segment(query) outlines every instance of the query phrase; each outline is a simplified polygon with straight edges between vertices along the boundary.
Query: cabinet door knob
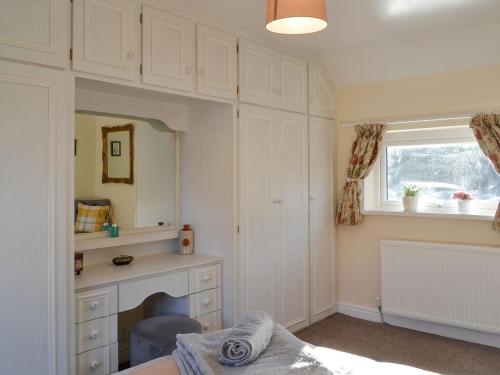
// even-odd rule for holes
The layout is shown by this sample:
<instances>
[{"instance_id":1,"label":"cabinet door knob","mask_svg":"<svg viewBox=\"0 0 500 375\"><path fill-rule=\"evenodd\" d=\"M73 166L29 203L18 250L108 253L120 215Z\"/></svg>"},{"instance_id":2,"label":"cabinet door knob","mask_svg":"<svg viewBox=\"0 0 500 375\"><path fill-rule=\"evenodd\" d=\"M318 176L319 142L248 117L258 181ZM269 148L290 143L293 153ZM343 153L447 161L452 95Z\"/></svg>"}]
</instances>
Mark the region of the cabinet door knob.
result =
<instances>
[{"instance_id":1,"label":"cabinet door knob","mask_svg":"<svg viewBox=\"0 0 500 375\"><path fill-rule=\"evenodd\" d=\"M135 53L132 51L128 51L127 55L127 59L130 61L133 61L135 56Z\"/></svg>"},{"instance_id":2,"label":"cabinet door knob","mask_svg":"<svg viewBox=\"0 0 500 375\"><path fill-rule=\"evenodd\" d=\"M186 66L185 71L185 72L187 75L191 74L192 70L191 66Z\"/></svg>"},{"instance_id":3,"label":"cabinet door knob","mask_svg":"<svg viewBox=\"0 0 500 375\"><path fill-rule=\"evenodd\" d=\"M207 306L210 305L211 302L210 299L206 299L204 300L203 301L203 305Z\"/></svg>"},{"instance_id":4,"label":"cabinet door knob","mask_svg":"<svg viewBox=\"0 0 500 375\"><path fill-rule=\"evenodd\" d=\"M95 369L99 368L101 364L100 361L95 360L93 361L92 361L90 365L91 369Z\"/></svg>"},{"instance_id":5,"label":"cabinet door knob","mask_svg":"<svg viewBox=\"0 0 500 375\"><path fill-rule=\"evenodd\" d=\"M203 276L202 280L205 282L209 281L211 278L211 276L210 275L207 275Z\"/></svg>"},{"instance_id":6,"label":"cabinet door knob","mask_svg":"<svg viewBox=\"0 0 500 375\"><path fill-rule=\"evenodd\" d=\"M97 308L99 305L99 301L92 301L90 304L90 309L93 310L97 309Z\"/></svg>"},{"instance_id":7,"label":"cabinet door knob","mask_svg":"<svg viewBox=\"0 0 500 375\"><path fill-rule=\"evenodd\" d=\"M205 74L205 73L203 69L199 69L198 74L199 78L204 78Z\"/></svg>"},{"instance_id":8,"label":"cabinet door knob","mask_svg":"<svg viewBox=\"0 0 500 375\"><path fill-rule=\"evenodd\" d=\"M99 335L99 331L97 330L92 330L89 335L90 338L93 339L97 338Z\"/></svg>"}]
</instances>

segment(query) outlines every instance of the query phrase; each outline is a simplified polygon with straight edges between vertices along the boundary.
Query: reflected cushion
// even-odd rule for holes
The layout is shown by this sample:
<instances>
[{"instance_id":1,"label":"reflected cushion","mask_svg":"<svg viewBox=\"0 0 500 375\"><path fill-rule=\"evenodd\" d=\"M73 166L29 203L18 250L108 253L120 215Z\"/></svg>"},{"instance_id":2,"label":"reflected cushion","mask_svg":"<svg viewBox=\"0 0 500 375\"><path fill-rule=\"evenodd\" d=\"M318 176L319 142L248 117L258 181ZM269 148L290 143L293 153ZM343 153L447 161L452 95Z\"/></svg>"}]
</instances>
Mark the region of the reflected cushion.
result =
<instances>
[{"instance_id":1,"label":"reflected cushion","mask_svg":"<svg viewBox=\"0 0 500 375\"><path fill-rule=\"evenodd\" d=\"M78 212L76 221L75 226L75 232L80 233L89 233L96 232L100 231L101 226L106 220L109 214L110 206L89 206L78 202Z\"/></svg>"}]
</instances>

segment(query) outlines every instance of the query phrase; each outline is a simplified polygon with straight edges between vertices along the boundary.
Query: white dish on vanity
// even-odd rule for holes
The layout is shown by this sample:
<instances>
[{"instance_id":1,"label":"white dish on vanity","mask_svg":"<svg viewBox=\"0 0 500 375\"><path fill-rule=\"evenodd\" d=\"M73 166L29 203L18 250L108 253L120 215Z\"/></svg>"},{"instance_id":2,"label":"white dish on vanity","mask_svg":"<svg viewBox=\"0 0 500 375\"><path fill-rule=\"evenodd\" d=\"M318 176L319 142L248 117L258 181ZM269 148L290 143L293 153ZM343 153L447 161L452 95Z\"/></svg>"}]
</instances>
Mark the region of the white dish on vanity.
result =
<instances>
[{"instance_id":1,"label":"white dish on vanity","mask_svg":"<svg viewBox=\"0 0 500 375\"><path fill-rule=\"evenodd\" d=\"M118 313L132 309L141 304L148 296L162 292L174 297L187 297L187 305L185 314L201 322L204 332L221 329L221 295L222 281L221 274L222 258L213 256L168 254L160 254L136 258L132 264L118 267L111 264L103 264L85 267L81 275L75 276L75 320L76 342L76 374L81 375L105 375L118 371L118 341L117 337Z\"/></svg>"}]
</instances>

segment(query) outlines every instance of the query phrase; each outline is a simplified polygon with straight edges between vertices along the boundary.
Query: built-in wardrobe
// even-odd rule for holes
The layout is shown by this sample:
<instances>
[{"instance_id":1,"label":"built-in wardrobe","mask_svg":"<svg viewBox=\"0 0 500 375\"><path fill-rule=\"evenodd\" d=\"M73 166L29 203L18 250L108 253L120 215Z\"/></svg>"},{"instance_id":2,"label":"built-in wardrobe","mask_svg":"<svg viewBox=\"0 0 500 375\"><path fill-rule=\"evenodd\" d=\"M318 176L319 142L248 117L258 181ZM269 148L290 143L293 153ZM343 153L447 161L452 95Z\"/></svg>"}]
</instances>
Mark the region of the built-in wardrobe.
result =
<instances>
[{"instance_id":1,"label":"built-in wardrobe","mask_svg":"<svg viewBox=\"0 0 500 375\"><path fill-rule=\"evenodd\" d=\"M283 54L247 41L240 41L240 93L239 120L239 169L239 311L262 310L271 313L274 319L294 331L304 327L335 312L335 292L333 154L332 92L325 75L317 65Z\"/></svg>"},{"instance_id":2,"label":"built-in wardrobe","mask_svg":"<svg viewBox=\"0 0 500 375\"><path fill-rule=\"evenodd\" d=\"M335 312L333 148L334 131L332 86L318 59L275 39L252 33L200 11L182 0L22 0L2 2L0 37L0 205L3 210L0 241L0 281L3 304L0 319L6 344L0 352L3 373L74 374L80 359L75 349L74 237L73 220L75 133L75 90L123 95L129 108L144 111L139 117L158 118L167 105L175 110L174 121L189 125L180 130L180 220L196 228L196 253L223 256L222 324L229 327L245 310L260 309L270 312L274 319L294 331ZM113 113L111 101L101 100L97 94L86 96L103 107L98 111Z\"/></svg>"}]
</instances>

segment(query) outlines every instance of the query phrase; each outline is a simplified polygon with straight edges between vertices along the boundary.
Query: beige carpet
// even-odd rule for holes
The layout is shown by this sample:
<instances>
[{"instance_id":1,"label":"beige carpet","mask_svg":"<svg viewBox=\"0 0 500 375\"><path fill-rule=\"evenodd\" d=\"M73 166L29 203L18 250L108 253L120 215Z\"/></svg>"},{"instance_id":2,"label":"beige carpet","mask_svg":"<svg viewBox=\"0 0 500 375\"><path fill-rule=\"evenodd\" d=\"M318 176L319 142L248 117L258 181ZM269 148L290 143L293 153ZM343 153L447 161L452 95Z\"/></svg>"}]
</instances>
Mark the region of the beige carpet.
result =
<instances>
[{"instance_id":1,"label":"beige carpet","mask_svg":"<svg viewBox=\"0 0 500 375\"><path fill-rule=\"evenodd\" d=\"M377 361L403 364L438 373L458 375L500 375L500 349L480 345L396 327L369 322L339 314L334 315L295 334L303 340L318 346L322 346L370 358Z\"/></svg>"}]
</instances>

